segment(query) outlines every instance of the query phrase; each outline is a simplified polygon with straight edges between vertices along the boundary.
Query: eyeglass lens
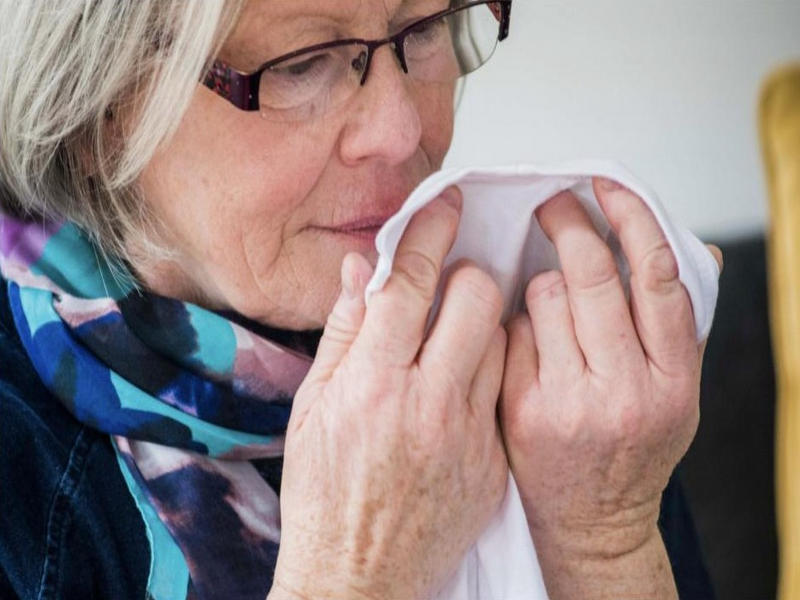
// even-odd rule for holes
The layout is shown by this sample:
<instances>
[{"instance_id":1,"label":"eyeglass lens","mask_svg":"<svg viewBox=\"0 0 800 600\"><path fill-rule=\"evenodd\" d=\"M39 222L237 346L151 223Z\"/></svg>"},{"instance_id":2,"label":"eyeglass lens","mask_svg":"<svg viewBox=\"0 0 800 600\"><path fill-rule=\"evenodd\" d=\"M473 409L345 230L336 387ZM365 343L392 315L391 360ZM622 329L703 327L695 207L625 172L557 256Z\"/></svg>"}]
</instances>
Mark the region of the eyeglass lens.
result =
<instances>
[{"instance_id":1,"label":"eyeglass lens","mask_svg":"<svg viewBox=\"0 0 800 600\"><path fill-rule=\"evenodd\" d=\"M262 115L269 120L299 120L319 115L347 100L360 86L369 61L369 48L364 44L345 44L299 54L271 66L261 74L259 89L259 102ZM403 31L399 39L409 76L422 82L450 82L479 68L490 58L496 47L499 33L498 8L492 3L470 5L436 19L425 19Z\"/></svg>"}]
</instances>

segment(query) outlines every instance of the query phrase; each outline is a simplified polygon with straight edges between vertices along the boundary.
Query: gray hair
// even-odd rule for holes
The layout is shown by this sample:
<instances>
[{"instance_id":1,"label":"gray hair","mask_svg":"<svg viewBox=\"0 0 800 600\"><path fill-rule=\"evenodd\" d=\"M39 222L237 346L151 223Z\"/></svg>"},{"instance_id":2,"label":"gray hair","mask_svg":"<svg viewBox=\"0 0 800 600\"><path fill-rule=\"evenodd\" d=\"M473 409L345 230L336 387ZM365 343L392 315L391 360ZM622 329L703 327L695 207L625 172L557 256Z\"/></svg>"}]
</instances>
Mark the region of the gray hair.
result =
<instances>
[{"instance_id":1,"label":"gray hair","mask_svg":"<svg viewBox=\"0 0 800 600\"><path fill-rule=\"evenodd\" d=\"M162 142L175 132L201 76L235 22L244 0L0 0L0 209L22 218L40 217L73 220L97 243L102 251L129 260L125 239L138 239L148 248L148 230L153 224L137 191L137 179Z\"/></svg>"}]
</instances>

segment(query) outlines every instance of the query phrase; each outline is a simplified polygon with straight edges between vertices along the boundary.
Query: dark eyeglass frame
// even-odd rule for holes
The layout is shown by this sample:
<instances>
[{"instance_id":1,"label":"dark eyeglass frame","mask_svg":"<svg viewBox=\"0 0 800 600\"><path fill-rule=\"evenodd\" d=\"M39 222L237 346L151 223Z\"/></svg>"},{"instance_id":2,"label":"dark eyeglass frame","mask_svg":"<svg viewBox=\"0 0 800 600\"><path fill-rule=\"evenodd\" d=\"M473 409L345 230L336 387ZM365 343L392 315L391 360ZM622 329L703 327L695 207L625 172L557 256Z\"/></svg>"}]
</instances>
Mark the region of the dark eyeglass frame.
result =
<instances>
[{"instance_id":1,"label":"dark eyeglass frame","mask_svg":"<svg viewBox=\"0 0 800 600\"><path fill-rule=\"evenodd\" d=\"M444 10L414 22L392 36L377 40L369 40L354 38L333 41L307 47L282 55L263 64L253 71L247 73L239 71L223 61L215 59L202 81L204 85L243 111L260 111L259 94L260 81L262 73L279 63L307 53L348 45L361 45L367 48L366 60L361 78L360 85L364 85L370 69L372 58L377 49L385 45L391 45L404 73L408 73L404 52L405 38L414 30L431 22L478 5L496 4L500 7L499 26L498 42L508 38L512 0L477 0L457 7Z\"/></svg>"}]
</instances>

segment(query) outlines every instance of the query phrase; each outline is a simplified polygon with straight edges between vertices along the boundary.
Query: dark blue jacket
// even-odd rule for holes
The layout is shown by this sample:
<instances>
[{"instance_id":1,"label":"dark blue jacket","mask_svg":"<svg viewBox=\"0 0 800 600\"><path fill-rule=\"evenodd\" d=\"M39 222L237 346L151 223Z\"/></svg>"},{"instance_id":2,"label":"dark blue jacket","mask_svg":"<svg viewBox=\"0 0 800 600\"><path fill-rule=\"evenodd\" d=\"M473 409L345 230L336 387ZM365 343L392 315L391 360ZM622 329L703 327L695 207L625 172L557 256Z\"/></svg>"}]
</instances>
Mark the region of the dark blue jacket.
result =
<instances>
[{"instance_id":1,"label":"dark blue jacket","mask_svg":"<svg viewBox=\"0 0 800 600\"><path fill-rule=\"evenodd\" d=\"M150 563L150 552L143 522L120 471L108 436L80 424L43 385L23 349L10 312L6 282L0 279L0 458L0 599L145 599Z\"/></svg>"},{"instance_id":2,"label":"dark blue jacket","mask_svg":"<svg viewBox=\"0 0 800 600\"><path fill-rule=\"evenodd\" d=\"M19 340L9 307L6 282L0 277L0 456L0 599L145 599L150 563L150 553L143 521L122 477L108 436L83 426L66 411L60 402L43 387ZM660 522L681 597L702 599L713 596L686 503L677 482L673 480L665 491Z\"/></svg>"}]
</instances>

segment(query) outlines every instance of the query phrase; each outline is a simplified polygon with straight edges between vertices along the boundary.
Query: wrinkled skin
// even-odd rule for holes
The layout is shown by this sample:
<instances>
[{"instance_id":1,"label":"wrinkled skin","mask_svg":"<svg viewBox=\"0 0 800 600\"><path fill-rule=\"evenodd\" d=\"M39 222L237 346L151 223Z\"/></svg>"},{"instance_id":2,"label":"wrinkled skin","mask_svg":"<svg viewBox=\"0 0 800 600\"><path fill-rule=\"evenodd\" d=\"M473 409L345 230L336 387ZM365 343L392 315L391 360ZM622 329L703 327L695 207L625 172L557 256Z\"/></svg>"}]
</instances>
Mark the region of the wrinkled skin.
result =
<instances>
[{"instance_id":1,"label":"wrinkled skin","mask_svg":"<svg viewBox=\"0 0 800 600\"><path fill-rule=\"evenodd\" d=\"M414 186L440 166L453 132L453 85L416 84L401 73L391 52L384 47L376 54L368 82L352 99L321 119L278 124L239 110L199 85L181 125L143 173L140 184L162 242L174 257L149 257L131 240L137 274L155 291L217 309L233 310L274 327L305 329L326 325L319 353L297 396L287 436L282 496L282 537L272 597L424 597L442 584L491 517L502 497L509 463L516 478L551 597L667 597L676 593L656 524L660 494L697 428L700 360L688 297L677 279L676 264L650 211L631 192L595 184L600 203L621 240L632 269L631 302L626 301L610 253L573 197L563 194L539 209L540 222L559 252L563 273L540 273L527 287L528 312L501 328L499 291L487 274L464 262L450 274L438 319L427 336L424 329L443 261L455 235L459 211L458 191L447 193L412 220L386 287L365 307L362 293L375 261L374 236L381 224L398 209ZM251 0L222 51L222 58L245 71L289 49L341 37L382 38L399 22L429 7L428 0L326 0Z\"/></svg>"},{"instance_id":2,"label":"wrinkled skin","mask_svg":"<svg viewBox=\"0 0 800 600\"><path fill-rule=\"evenodd\" d=\"M564 272L546 272L534 277L526 289L527 314L519 315L508 325L509 343L500 413L509 460L520 488L528 522L546 572L561 574L548 582L548 592L557 597L673 596L675 592L656 525L662 492L674 468L687 449L699 421L699 390L702 350L697 344L691 304L678 276L677 262L653 215L636 195L605 180L593 181L599 203L619 237L631 268L630 299L628 303L611 253L575 197L564 192L544 205L537 213L543 228L559 252ZM617 583L602 590L588 586L575 572L597 572L600 563ZM621 575L626 567L635 564L631 582ZM641 567L645 555L654 571Z\"/></svg>"},{"instance_id":3,"label":"wrinkled skin","mask_svg":"<svg viewBox=\"0 0 800 600\"><path fill-rule=\"evenodd\" d=\"M503 303L498 288L488 276L471 264L461 264L449 279L444 301L428 337L423 334L443 261L455 233L458 213L440 200L416 215L396 254L394 272L385 289L374 296L367 311L363 302L364 283L371 268L360 257L350 256L343 267L346 282L351 268L360 267L359 283L347 284L330 318L315 364L296 396L287 441L281 502L283 537L275 579L282 592L307 597L370 597L409 598L426 597L454 570L496 510L505 490L507 466L495 414L505 355L505 331L498 325ZM459 327L468 317L470 329Z\"/></svg>"}]
</instances>

